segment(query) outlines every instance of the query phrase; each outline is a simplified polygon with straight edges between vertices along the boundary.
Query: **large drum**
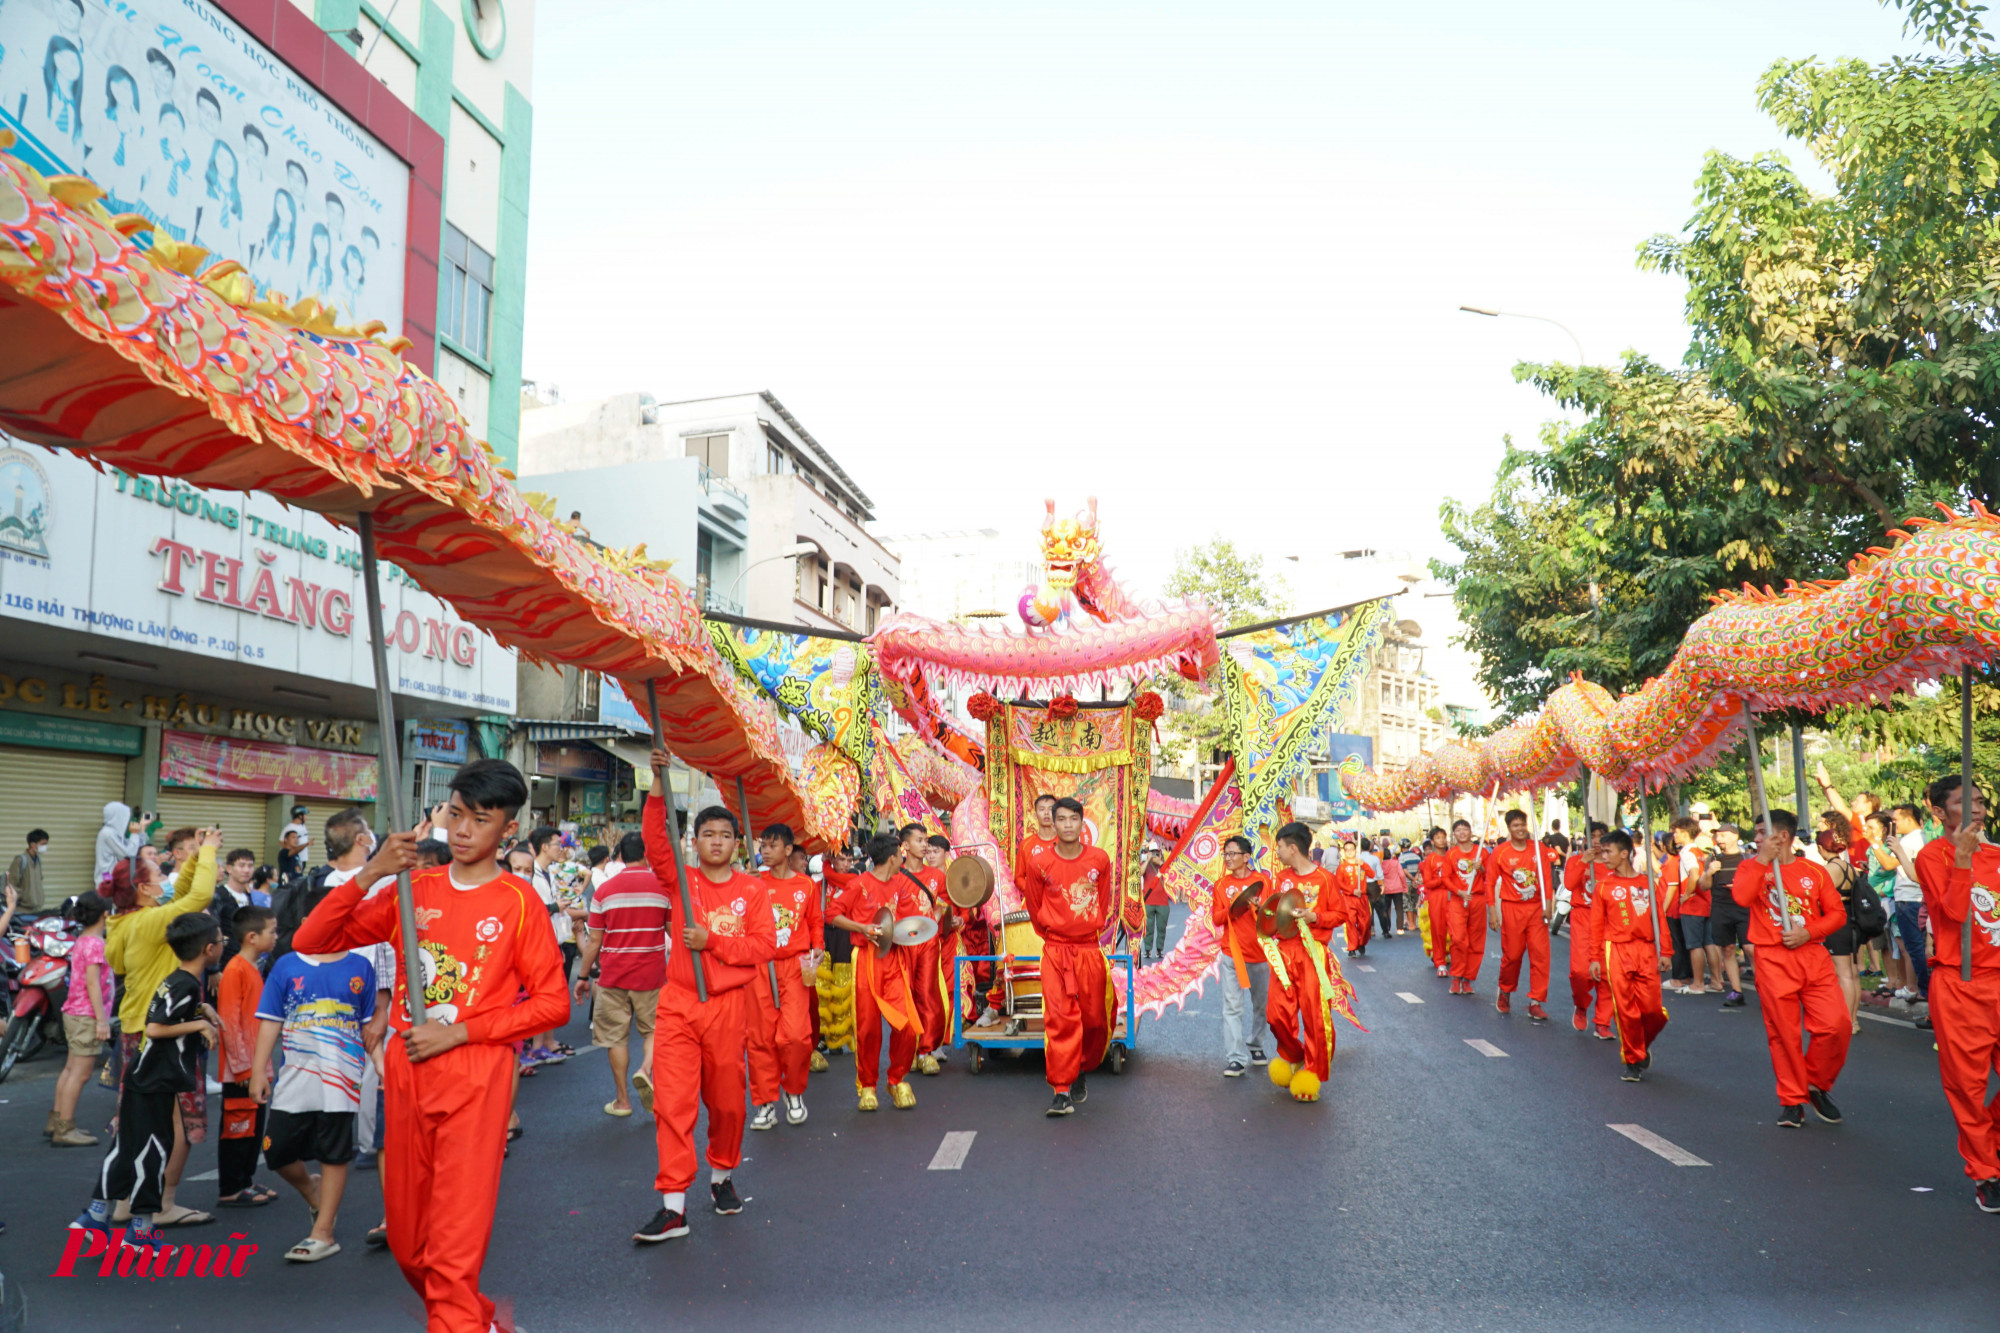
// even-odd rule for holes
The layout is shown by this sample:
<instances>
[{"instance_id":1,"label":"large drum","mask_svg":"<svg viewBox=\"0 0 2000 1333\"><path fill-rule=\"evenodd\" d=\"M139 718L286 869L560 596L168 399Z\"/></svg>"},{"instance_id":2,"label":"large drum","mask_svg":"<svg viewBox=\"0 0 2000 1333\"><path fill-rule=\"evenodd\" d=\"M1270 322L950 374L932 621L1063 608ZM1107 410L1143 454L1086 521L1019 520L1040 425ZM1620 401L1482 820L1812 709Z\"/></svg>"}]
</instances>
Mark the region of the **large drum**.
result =
<instances>
[{"instance_id":1,"label":"large drum","mask_svg":"<svg viewBox=\"0 0 2000 1333\"><path fill-rule=\"evenodd\" d=\"M1043 950L1043 943L1026 911L1007 913L1004 919L1001 952L1005 955L1038 959ZM1040 1011L1041 986L1039 961L1008 965L1006 980L1010 1003L1036 1013ZM1032 1005L1019 1006L1019 1000L1032 996Z\"/></svg>"}]
</instances>

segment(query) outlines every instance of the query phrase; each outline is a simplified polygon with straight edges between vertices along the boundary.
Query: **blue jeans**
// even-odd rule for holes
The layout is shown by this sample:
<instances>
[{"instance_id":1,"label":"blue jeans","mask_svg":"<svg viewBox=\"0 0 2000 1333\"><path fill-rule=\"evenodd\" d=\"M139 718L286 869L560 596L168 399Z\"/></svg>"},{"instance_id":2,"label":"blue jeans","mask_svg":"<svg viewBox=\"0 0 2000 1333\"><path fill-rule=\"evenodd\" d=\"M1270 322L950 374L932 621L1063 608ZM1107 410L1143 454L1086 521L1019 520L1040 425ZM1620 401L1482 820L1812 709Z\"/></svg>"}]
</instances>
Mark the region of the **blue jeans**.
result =
<instances>
[{"instance_id":1,"label":"blue jeans","mask_svg":"<svg viewBox=\"0 0 2000 1333\"><path fill-rule=\"evenodd\" d=\"M1927 997L1930 971L1925 955L1924 933L1918 922L1918 915L1922 904L1917 902L1896 902L1894 913L1894 923L1904 949L1913 966L1917 980L1919 993Z\"/></svg>"}]
</instances>

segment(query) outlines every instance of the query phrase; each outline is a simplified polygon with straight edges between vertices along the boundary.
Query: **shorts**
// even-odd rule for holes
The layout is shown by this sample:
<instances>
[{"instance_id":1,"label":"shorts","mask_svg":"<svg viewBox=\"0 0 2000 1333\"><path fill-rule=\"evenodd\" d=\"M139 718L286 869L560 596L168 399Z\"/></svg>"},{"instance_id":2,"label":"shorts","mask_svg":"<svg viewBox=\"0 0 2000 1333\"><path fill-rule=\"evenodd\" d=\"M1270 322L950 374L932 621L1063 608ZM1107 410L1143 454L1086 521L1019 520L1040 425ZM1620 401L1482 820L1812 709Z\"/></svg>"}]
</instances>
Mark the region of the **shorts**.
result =
<instances>
[{"instance_id":1,"label":"shorts","mask_svg":"<svg viewBox=\"0 0 2000 1333\"><path fill-rule=\"evenodd\" d=\"M1728 949L1747 942L1749 918L1747 913L1712 912L1708 918L1709 943L1721 948Z\"/></svg>"},{"instance_id":2,"label":"shorts","mask_svg":"<svg viewBox=\"0 0 2000 1333\"><path fill-rule=\"evenodd\" d=\"M97 1023L94 1016L65 1014L62 1018L69 1056L95 1057L106 1043L97 1038Z\"/></svg>"},{"instance_id":3,"label":"shorts","mask_svg":"<svg viewBox=\"0 0 2000 1333\"><path fill-rule=\"evenodd\" d=\"M1683 914L1680 918L1682 938L1686 949L1690 952L1703 949L1712 943L1711 932L1711 917Z\"/></svg>"},{"instance_id":4,"label":"shorts","mask_svg":"<svg viewBox=\"0 0 2000 1333\"><path fill-rule=\"evenodd\" d=\"M658 989L639 991L599 986L596 990L591 1022L592 1044L601 1048L624 1045L634 1027L642 1038L653 1034L659 993Z\"/></svg>"},{"instance_id":5,"label":"shorts","mask_svg":"<svg viewBox=\"0 0 2000 1333\"><path fill-rule=\"evenodd\" d=\"M1835 957L1852 957L1856 951L1855 930L1850 924L1825 937L1824 944L1828 952Z\"/></svg>"},{"instance_id":6,"label":"shorts","mask_svg":"<svg viewBox=\"0 0 2000 1333\"><path fill-rule=\"evenodd\" d=\"M289 1112L273 1108L268 1113L263 1146L266 1164L274 1170L298 1162L311 1161L326 1165L347 1165L356 1157L356 1113L352 1111L319 1111Z\"/></svg>"}]
</instances>

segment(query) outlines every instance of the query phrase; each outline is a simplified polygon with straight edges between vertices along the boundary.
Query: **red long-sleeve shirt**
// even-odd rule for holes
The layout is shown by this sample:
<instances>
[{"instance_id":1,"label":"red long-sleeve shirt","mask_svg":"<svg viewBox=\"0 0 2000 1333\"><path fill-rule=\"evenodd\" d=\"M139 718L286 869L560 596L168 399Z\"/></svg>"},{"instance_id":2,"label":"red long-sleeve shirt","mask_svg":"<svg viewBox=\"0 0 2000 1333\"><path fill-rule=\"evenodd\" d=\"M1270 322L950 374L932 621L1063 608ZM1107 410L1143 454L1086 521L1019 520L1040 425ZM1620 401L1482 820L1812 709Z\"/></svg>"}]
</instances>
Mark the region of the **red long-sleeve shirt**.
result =
<instances>
[{"instance_id":1,"label":"red long-sleeve shirt","mask_svg":"<svg viewBox=\"0 0 2000 1333\"><path fill-rule=\"evenodd\" d=\"M1582 853L1578 853L1567 860L1563 868L1563 881L1571 896L1570 912L1573 917L1586 911L1594 899L1603 868L1599 863L1586 861Z\"/></svg>"},{"instance_id":2,"label":"red long-sleeve shirt","mask_svg":"<svg viewBox=\"0 0 2000 1333\"><path fill-rule=\"evenodd\" d=\"M767 874L762 881L773 909L776 957L780 959L794 958L809 950L824 949L824 928L819 885L807 875L795 874L782 878Z\"/></svg>"},{"instance_id":3,"label":"red long-sleeve shirt","mask_svg":"<svg viewBox=\"0 0 2000 1333\"><path fill-rule=\"evenodd\" d=\"M1366 868L1359 862L1342 861L1332 871L1327 872L1336 893L1352 898L1367 898Z\"/></svg>"},{"instance_id":4,"label":"red long-sleeve shirt","mask_svg":"<svg viewBox=\"0 0 2000 1333\"><path fill-rule=\"evenodd\" d=\"M515 875L504 873L472 889L454 883L449 865L413 871L410 877L424 971L424 994L429 1022L463 1023L471 1042L502 1045L567 1023L571 1009L561 956L546 909L534 889ZM333 953L389 941L403 957L398 895L392 891L365 898L369 885L358 876L332 889L295 933L292 946L300 953ZM396 1032L409 1027L404 968L397 968L389 1023Z\"/></svg>"},{"instance_id":5,"label":"red long-sleeve shirt","mask_svg":"<svg viewBox=\"0 0 2000 1333\"><path fill-rule=\"evenodd\" d=\"M1056 853L1030 862L1019 884L1036 929L1044 941L1093 946L1110 917L1117 888L1109 858L1101 849L1085 846L1073 860Z\"/></svg>"},{"instance_id":6,"label":"red long-sleeve shirt","mask_svg":"<svg viewBox=\"0 0 2000 1333\"><path fill-rule=\"evenodd\" d=\"M1427 893L1449 889L1446 854L1434 851L1425 855L1420 864L1420 880L1423 888Z\"/></svg>"},{"instance_id":7,"label":"red long-sleeve shirt","mask_svg":"<svg viewBox=\"0 0 2000 1333\"><path fill-rule=\"evenodd\" d=\"M1541 903L1546 888L1553 882L1552 849L1532 841L1519 848L1510 840L1497 847L1486 858L1480 873L1480 881L1485 894L1504 903Z\"/></svg>"},{"instance_id":8,"label":"red long-sleeve shirt","mask_svg":"<svg viewBox=\"0 0 2000 1333\"><path fill-rule=\"evenodd\" d=\"M668 892L671 942L665 984L694 992L694 955L700 953L709 995L714 996L754 981L762 964L777 957L776 929L768 893L759 879L735 870L725 881L715 882L698 866L686 870L690 916L710 934L705 950L695 951L681 944L675 919L679 911L679 882L662 799L656 794L648 797L642 815L642 833L650 866Z\"/></svg>"},{"instance_id":9,"label":"red long-sleeve shirt","mask_svg":"<svg viewBox=\"0 0 2000 1333\"><path fill-rule=\"evenodd\" d=\"M1972 966L1974 971L2000 971L2000 872L2000 846L1984 843L1974 851L1971 867L1961 868L1956 865L1956 849L1948 838L1941 837L1928 843L1915 858L1914 871L1922 888L1937 951L1934 967L1956 971L1961 966L1960 940L1969 907L1972 915Z\"/></svg>"},{"instance_id":10,"label":"red long-sleeve shirt","mask_svg":"<svg viewBox=\"0 0 2000 1333\"><path fill-rule=\"evenodd\" d=\"M1255 870L1242 875L1224 875L1215 881L1212 889L1211 920L1216 927L1234 936L1239 951L1246 962L1256 962L1262 959L1255 920L1257 906L1268 890L1272 878ZM1247 909L1236 916L1230 916L1229 907L1234 898L1252 884L1261 884L1267 887L1253 896Z\"/></svg>"},{"instance_id":11,"label":"red long-sleeve shirt","mask_svg":"<svg viewBox=\"0 0 2000 1333\"><path fill-rule=\"evenodd\" d=\"M1335 874L1318 866L1304 873L1282 868L1277 876L1276 891L1281 893L1294 888L1306 899L1306 905L1320 918L1309 925L1312 932L1323 944L1328 942L1336 925L1344 918L1345 906L1339 900L1341 892Z\"/></svg>"},{"instance_id":12,"label":"red long-sleeve shirt","mask_svg":"<svg viewBox=\"0 0 2000 1333\"><path fill-rule=\"evenodd\" d=\"M1470 887L1474 901L1487 898L1483 872L1487 854L1476 842L1462 848L1455 844L1444 854L1446 871L1443 886L1456 894Z\"/></svg>"},{"instance_id":13,"label":"red long-sleeve shirt","mask_svg":"<svg viewBox=\"0 0 2000 1333\"><path fill-rule=\"evenodd\" d=\"M830 876L838 881L838 891L827 909L828 916L841 916L866 926L872 926L884 906L892 907L892 919L897 919L924 914L916 886L899 873L884 881L871 873L864 872L843 876ZM856 936L856 947L871 947L866 937Z\"/></svg>"},{"instance_id":14,"label":"red long-sleeve shirt","mask_svg":"<svg viewBox=\"0 0 2000 1333\"><path fill-rule=\"evenodd\" d=\"M1589 908L1592 938L1598 944L1649 943L1658 954L1658 941L1653 925L1651 894L1644 875L1616 875L1607 871L1599 877Z\"/></svg>"},{"instance_id":15,"label":"red long-sleeve shirt","mask_svg":"<svg viewBox=\"0 0 2000 1333\"><path fill-rule=\"evenodd\" d=\"M1755 947L1783 947L1781 911L1770 891L1771 872L1776 869L1794 922L1806 925L1811 941L1822 941L1846 924L1847 915L1840 897L1822 867L1800 857L1772 868L1751 857L1740 862L1730 891L1737 904L1750 909L1761 902L1763 910L1750 912L1749 943Z\"/></svg>"}]
</instances>

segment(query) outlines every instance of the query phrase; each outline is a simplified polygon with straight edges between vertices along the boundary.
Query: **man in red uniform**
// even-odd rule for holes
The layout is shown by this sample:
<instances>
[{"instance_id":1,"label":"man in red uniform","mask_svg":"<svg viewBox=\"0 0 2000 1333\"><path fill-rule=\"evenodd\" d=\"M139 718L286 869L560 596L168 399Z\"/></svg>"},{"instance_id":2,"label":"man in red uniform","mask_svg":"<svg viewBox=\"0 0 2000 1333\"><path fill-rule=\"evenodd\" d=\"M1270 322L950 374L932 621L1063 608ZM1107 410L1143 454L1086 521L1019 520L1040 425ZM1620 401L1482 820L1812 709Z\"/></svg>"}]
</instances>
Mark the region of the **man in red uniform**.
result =
<instances>
[{"instance_id":1,"label":"man in red uniform","mask_svg":"<svg viewBox=\"0 0 2000 1333\"><path fill-rule=\"evenodd\" d=\"M1767 816L1773 835L1761 838L1755 856L1739 865L1731 890L1736 903L1750 910L1750 941L1757 949L1757 991L1776 1077L1781 1127L1802 1128L1806 1102L1825 1123L1838 1124L1842 1117L1828 1095L1844 1066L1853 1026L1829 954L1820 943L1846 923L1845 906L1822 867L1793 855L1798 823L1790 810L1770 810ZM1801 1024L1810 1036L1810 1048L1801 1050Z\"/></svg>"},{"instance_id":2,"label":"man in red uniform","mask_svg":"<svg viewBox=\"0 0 2000 1333\"><path fill-rule=\"evenodd\" d=\"M1563 869L1564 883L1571 897L1568 920L1570 932L1569 967L1574 1012L1571 1026L1578 1032L1591 1031L1601 1040L1611 1040L1612 995L1608 984L1593 975L1591 966L1601 953L1594 933L1591 910L1596 894L1596 887L1607 866L1601 842L1609 826L1593 820L1587 826L1588 847L1580 849L1566 861Z\"/></svg>"},{"instance_id":3,"label":"man in red uniform","mask_svg":"<svg viewBox=\"0 0 2000 1333\"><path fill-rule=\"evenodd\" d=\"M679 868L662 798L671 755L653 751L654 790L641 813L647 858L669 897L670 913L679 918L681 876L685 874L689 919L670 922L679 929L656 1010L653 1071L660 1208L633 1236L638 1243L654 1243L688 1234L684 1197L698 1170L693 1135L700 1106L708 1109L708 1157L714 1210L722 1216L741 1212L742 1203L733 1183L733 1169L740 1163L745 1116L745 1067L748 1033L755 1019L753 986L769 984L766 966L778 949L772 908L762 881L735 868L739 824L733 813L720 806L704 808L693 821L696 869ZM694 982L698 966L707 985L707 1001L701 1002Z\"/></svg>"},{"instance_id":4,"label":"man in red uniform","mask_svg":"<svg viewBox=\"0 0 2000 1333\"><path fill-rule=\"evenodd\" d=\"M424 967L425 1023L411 1028L403 968L397 969L390 1041L384 1055L385 1130L381 1173L390 1247L410 1284L425 1301L428 1333L484 1333L495 1327L495 1303L478 1289L497 1201L516 1064L513 1042L565 1024L570 1010L562 960L546 910L532 887L500 869L495 855L517 828L515 815L528 798L527 782L510 763L486 758L466 765L453 778L442 826L453 857L449 865L418 870L409 877ZM361 872L328 893L294 935L298 953L334 953L390 941L404 957L397 893L363 897L371 886L419 864L416 834L402 831L386 837Z\"/></svg>"},{"instance_id":5,"label":"man in red uniform","mask_svg":"<svg viewBox=\"0 0 2000 1333\"><path fill-rule=\"evenodd\" d=\"M1452 825L1453 842L1446 852L1446 926L1449 937L1451 983L1450 994L1473 995L1473 983L1483 962L1488 904L1483 871L1486 853L1473 838L1469 821L1458 819Z\"/></svg>"},{"instance_id":6,"label":"man in red uniform","mask_svg":"<svg viewBox=\"0 0 2000 1333\"><path fill-rule=\"evenodd\" d=\"M764 976L750 987L753 1004L747 1054L750 1100L756 1108L749 1125L752 1130L766 1130L776 1126L781 1097L786 1122L797 1126L808 1119L804 1098L813 1046L811 1013L816 1000L807 986L805 966L816 965L816 953L825 947L818 885L807 875L796 873L793 861L795 835L785 823L772 823L764 829L759 843L767 870L763 883L774 915L775 961L762 969ZM775 978L777 998L771 994Z\"/></svg>"},{"instance_id":7,"label":"man in red uniform","mask_svg":"<svg viewBox=\"0 0 2000 1333\"><path fill-rule=\"evenodd\" d=\"M1046 1078L1054 1093L1048 1116L1067 1116L1086 1098L1085 1075L1102 1061L1109 1040L1114 1005L1105 958L1097 942L1111 915L1118 890L1110 860L1102 849L1083 844L1084 810L1079 801L1068 797L1056 800L1053 813L1056 840L1050 856L1030 863L1020 885L1030 916L1044 944L1040 967L1043 990Z\"/></svg>"},{"instance_id":8,"label":"man in red uniform","mask_svg":"<svg viewBox=\"0 0 2000 1333\"><path fill-rule=\"evenodd\" d=\"M926 886L933 886L933 914L939 925L935 943L934 965L940 997L934 1030L927 1024L922 1041L935 1064L941 1065L949 1058L955 963L959 950L964 923L946 892L945 868L950 864L952 848L949 838L933 833L926 840L924 863L930 874L925 877Z\"/></svg>"},{"instance_id":9,"label":"man in red uniform","mask_svg":"<svg viewBox=\"0 0 2000 1333\"><path fill-rule=\"evenodd\" d=\"M1373 914L1367 890L1367 871L1360 858L1357 841L1342 839L1339 863L1331 873L1340 901L1347 956L1363 955L1371 934Z\"/></svg>"},{"instance_id":10,"label":"man in red uniform","mask_svg":"<svg viewBox=\"0 0 2000 1333\"><path fill-rule=\"evenodd\" d=\"M1449 892L1447 865L1448 838L1443 828L1433 827L1429 836L1429 849L1419 865L1424 907L1429 927L1430 953L1439 978L1449 975L1447 921Z\"/></svg>"},{"instance_id":11,"label":"man in red uniform","mask_svg":"<svg viewBox=\"0 0 2000 1333\"><path fill-rule=\"evenodd\" d=\"M1317 965L1305 941L1305 930L1323 945L1331 939L1341 896L1334 874L1314 864L1310 857L1311 829L1300 821L1285 824L1276 836L1276 855L1282 866L1271 898L1292 890L1300 894L1311 913L1299 922L1300 934L1277 938L1276 946L1285 974L1281 983L1270 988L1267 1017L1284 1069L1274 1064L1274 1080L1283 1072L1285 1085L1299 1101L1317 1100L1322 1082L1329 1076L1335 1038L1325 1007ZM1300 1073L1310 1073L1311 1080L1299 1079Z\"/></svg>"},{"instance_id":12,"label":"man in red uniform","mask_svg":"<svg viewBox=\"0 0 2000 1333\"><path fill-rule=\"evenodd\" d=\"M1988 1075L2000 1060L2000 847L1984 839L1984 794L1974 786L1967 815L1961 777L1955 774L1930 784L1926 801L1946 833L1924 847L1915 860L1916 876L1923 890L1938 955L1931 973L1930 1010L1940 1057L1940 1074L1946 1099L1959 1128L1958 1144L1967 1175L1975 1181L1975 1202L1982 1211L2000 1214L2000 1099L1987 1102ZM1971 947L1971 979L1963 978L1961 949Z\"/></svg>"},{"instance_id":13,"label":"man in red uniform","mask_svg":"<svg viewBox=\"0 0 2000 1333\"><path fill-rule=\"evenodd\" d=\"M848 931L853 943L856 1087L859 1111L872 1112L879 1108L876 1085L882 1046L882 1023L890 1025L887 1079L893 1106L910 1110L917 1103L906 1079L915 1057L922 1026L910 994L909 975L885 928L878 930L877 917L887 907L893 921L921 913L914 884L903 873L902 844L895 834L883 833L871 837L866 848L871 868L848 879L829 909L827 924Z\"/></svg>"},{"instance_id":14,"label":"man in red uniform","mask_svg":"<svg viewBox=\"0 0 2000 1333\"><path fill-rule=\"evenodd\" d=\"M1651 1063L1650 1045L1667 1023L1659 974L1659 941L1653 917L1652 891L1645 876L1633 872L1631 836L1620 829L1605 834L1600 845L1608 863L1597 879L1590 908L1591 934L1598 950L1590 965L1593 978L1609 985L1621 1045L1622 1081L1639 1082Z\"/></svg>"},{"instance_id":15,"label":"man in red uniform","mask_svg":"<svg viewBox=\"0 0 2000 1333\"><path fill-rule=\"evenodd\" d=\"M1510 1013L1512 992L1517 986L1524 954L1528 962L1530 994L1528 1012L1533 1022L1545 1022L1549 977L1550 943L1549 925L1550 885L1553 878L1552 849L1530 838L1528 815L1516 808L1504 816L1509 839L1489 854L1482 872L1490 905L1488 924L1501 932L1502 955L1495 1009L1503 1015Z\"/></svg>"},{"instance_id":16,"label":"man in red uniform","mask_svg":"<svg viewBox=\"0 0 2000 1333\"><path fill-rule=\"evenodd\" d=\"M1018 880L1032 860L1045 859L1052 851L1056 838L1052 814L1057 797L1046 792L1036 797L1034 804L1035 829L1022 837L1017 845L1015 861L1015 875Z\"/></svg>"},{"instance_id":17,"label":"man in red uniform","mask_svg":"<svg viewBox=\"0 0 2000 1333\"><path fill-rule=\"evenodd\" d=\"M896 954L906 971L908 987L920 1024L915 1070L930 1077L941 1073L937 1052L943 1043L950 1019L938 978L942 930L922 945L897 947ZM929 837L923 824L911 823L900 828L902 874L917 904L917 914L942 920L945 888L942 870L929 864Z\"/></svg>"},{"instance_id":18,"label":"man in red uniform","mask_svg":"<svg viewBox=\"0 0 2000 1333\"><path fill-rule=\"evenodd\" d=\"M1235 834L1225 841L1223 853L1225 872L1212 886L1211 922L1223 936L1223 958L1218 975L1221 983L1225 1057L1224 1077L1242 1077L1248 1065L1266 1065L1269 1060L1259 1036L1266 1022L1270 968L1262 952L1256 922L1256 911L1270 891L1271 877L1252 867L1252 845L1247 837ZM1340 920L1336 915L1327 930Z\"/></svg>"}]
</instances>

